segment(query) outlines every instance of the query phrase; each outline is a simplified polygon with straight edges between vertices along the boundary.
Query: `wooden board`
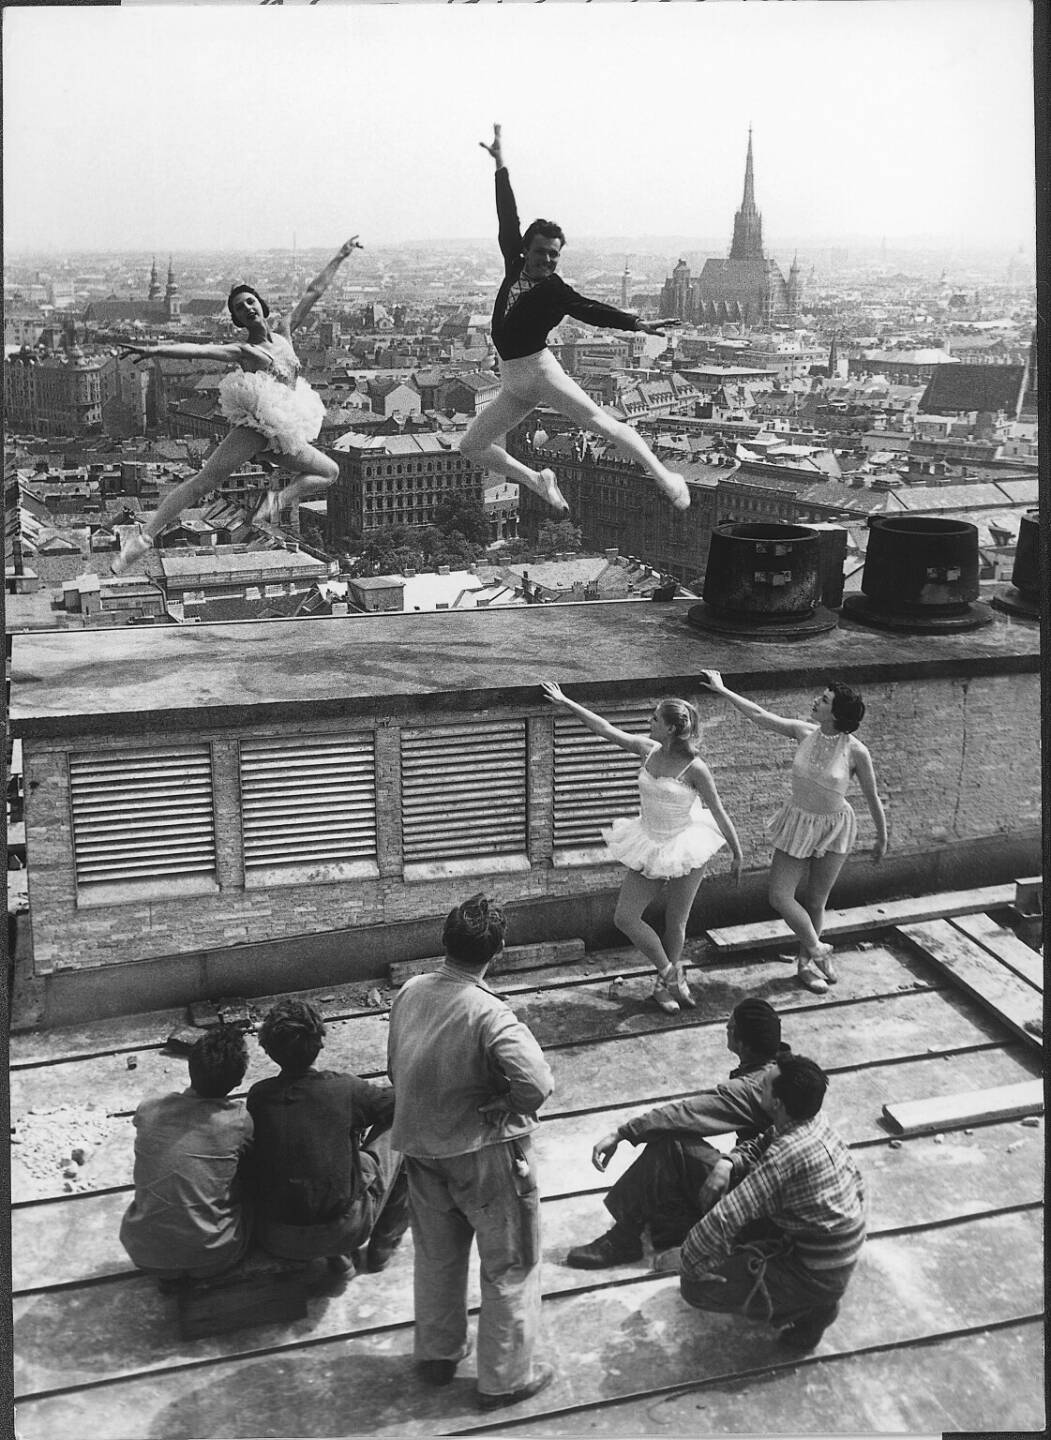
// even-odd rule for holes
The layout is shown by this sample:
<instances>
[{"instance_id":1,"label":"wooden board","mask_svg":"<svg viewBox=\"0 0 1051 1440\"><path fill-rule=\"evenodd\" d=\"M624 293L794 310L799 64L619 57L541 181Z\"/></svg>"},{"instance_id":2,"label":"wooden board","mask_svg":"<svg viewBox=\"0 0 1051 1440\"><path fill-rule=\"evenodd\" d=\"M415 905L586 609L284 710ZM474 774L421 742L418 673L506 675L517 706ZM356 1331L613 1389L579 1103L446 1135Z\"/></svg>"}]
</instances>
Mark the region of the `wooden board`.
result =
<instances>
[{"instance_id":1,"label":"wooden board","mask_svg":"<svg viewBox=\"0 0 1051 1440\"><path fill-rule=\"evenodd\" d=\"M1044 969L1042 957L1008 928L1000 925L985 914L952 916L950 920L952 925L980 945L1014 973L1043 993L1044 986Z\"/></svg>"},{"instance_id":2,"label":"wooden board","mask_svg":"<svg viewBox=\"0 0 1051 1440\"><path fill-rule=\"evenodd\" d=\"M884 1105L883 1114L889 1125L897 1134L913 1134L926 1133L970 1125L1043 1114L1044 1106L1042 1081L1033 1080L992 1089Z\"/></svg>"},{"instance_id":3,"label":"wooden board","mask_svg":"<svg viewBox=\"0 0 1051 1440\"><path fill-rule=\"evenodd\" d=\"M493 975L572 963L585 957L585 945L582 939L565 940L507 947L497 961L491 965L488 974ZM395 962L388 967L391 986L399 987L413 975L434 972L444 963L444 957L439 956L425 959Z\"/></svg>"},{"instance_id":4,"label":"wooden board","mask_svg":"<svg viewBox=\"0 0 1051 1440\"><path fill-rule=\"evenodd\" d=\"M995 958L946 920L939 919L923 923L898 926L898 932L922 950L939 969L1028 1043L1040 1047L1043 1041L1028 1028L1026 1023L1042 1017L1042 997L1032 986L1007 969Z\"/></svg>"},{"instance_id":5,"label":"wooden board","mask_svg":"<svg viewBox=\"0 0 1051 1440\"><path fill-rule=\"evenodd\" d=\"M879 929L925 919L994 909L1010 903L1015 893L1012 884L896 900L845 910L828 911L823 935L826 939L839 935ZM753 924L709 930L708 937L719 950L731 951L766 948L795 938L783 920L773 919Z\"/></svg>"},{"instance_id":6,"label":"wooden board","mask_svg":"<svg viewBox=\"0 0 1051 1440\"><path fill-rule=\"evenodd\" d=\"M303 1280L294 1273L271 1272L242 1275L227 1281L192 1287L177 1297L179 1336L186 1341L274 1324L286 1325L307 1317L307 1294Z\"/></svg>"}]
</instances>

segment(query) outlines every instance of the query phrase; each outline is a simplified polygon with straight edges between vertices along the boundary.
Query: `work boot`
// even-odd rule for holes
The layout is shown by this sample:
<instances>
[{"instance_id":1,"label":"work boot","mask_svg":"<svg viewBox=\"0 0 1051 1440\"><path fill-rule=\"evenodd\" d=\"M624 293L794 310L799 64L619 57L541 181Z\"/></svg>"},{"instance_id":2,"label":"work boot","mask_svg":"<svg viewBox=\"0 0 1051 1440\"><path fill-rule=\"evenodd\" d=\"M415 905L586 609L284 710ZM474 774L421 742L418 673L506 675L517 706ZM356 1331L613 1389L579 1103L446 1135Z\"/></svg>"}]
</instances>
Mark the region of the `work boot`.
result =
<instances>
[{"instance_id":1,"label":"work boot","mask_svg":"<svg viewBox=\"0 0 1051 1440\"><path fill-rule=\"evenodd\" d=\"M368 1244L365 1255L365 1269L370 1273L378 1273L386 1268L394 1252L400 1244L402 1239L401 1235L391 1237L374 1235Z\"/></svg>"},{"instance_id":2,"label":"work boot","mask_svg":"<svg viewBox=\"0 0 1051 1440\"><path fill-rule=\"evenodd\" d=\"M417 1368L423 1381L427 1384L434 1387L442 1387L451 1383L455 1375L458 1364L472 1353L473 1343L468 1341L463 1354L459 1360L443 1359L429 1359L417 1361Z\"/></svg>"},{"instance_id":3,"label":"work boot","mask_svg":"<svg viewBox=\"0 0 1051 1440\"><path fill-rule=\"evenodd\" d=\"M552 1366L542 1363L534 1366L534 1375L531 1381L515 1391L495 1394L478 1391L478 1404L480 1409L486 1411L517 1404L534 1397L544 1389L555 1379L556 1372Z\"/></svg>"},{"instance_id":4,"label":"work boot","mask_svg":"<svg viewBox=\"0 0 1051 1440\"><path fill-rule=\"evenodd\" d=\"M816 1347L826 1330L837 1317L839 1310L838 1302L834 1302L830 1305L817 1308L780 1331L779 1342L787 1347L800 1352L810 1351Z\"/></svg>"},{"instance_id":5,"label":"work boot","mask_svg":"<svg viewBox=\"0 0 1051 1440\"><path fill-rule=\"evenodd\" d=\"M567 1254L565 1263L570 1267L585 1269L599 1269L640 1260L643 1254L643 1245L639 1235L618 1224L604 1234L588 1244L571 1249Z\"/></svg>"}]
</instances>

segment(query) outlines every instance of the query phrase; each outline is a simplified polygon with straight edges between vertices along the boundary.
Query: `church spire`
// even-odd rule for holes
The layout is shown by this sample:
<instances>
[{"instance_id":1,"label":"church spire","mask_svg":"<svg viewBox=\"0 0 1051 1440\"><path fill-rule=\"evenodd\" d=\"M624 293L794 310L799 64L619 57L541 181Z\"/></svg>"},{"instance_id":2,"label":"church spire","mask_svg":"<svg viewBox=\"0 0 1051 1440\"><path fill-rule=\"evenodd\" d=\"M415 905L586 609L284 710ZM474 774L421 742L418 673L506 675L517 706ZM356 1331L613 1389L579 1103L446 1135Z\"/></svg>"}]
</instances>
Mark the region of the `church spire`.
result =
<instances>
[{"instance_id":1,"label":"church spire","mask_svg":"<svg viewBox=\"0 0 1051 1440\"><path fill-rule=\"evenodd\" d=\"M733 260L763 260L761 216L755 205L752 139L752 130L749 126L748 144L742 205L735 215L733 239L729 258Z\"/></svg>"},{"instance_id":2,"label":"church spire","mask_svg":"<svg viewBox=\"0 0 1051 1440\"><path fill-rule=\"evenodd\" d=\"M154 255L152 263L148 294L148 299L152 301L160 297L160 288L156 264L156 259Z\"/></svg>"},{"instance_id":3,"label":"church spire","mask_svg":"<svg viewBox=\"0 0 1051 1440\"><path fill-rule=\"evenodd\" d=\"M755 209L752 134L752 128L750 124L748 134L748 141L742 209Z\"/></svg>"}]
</instances>

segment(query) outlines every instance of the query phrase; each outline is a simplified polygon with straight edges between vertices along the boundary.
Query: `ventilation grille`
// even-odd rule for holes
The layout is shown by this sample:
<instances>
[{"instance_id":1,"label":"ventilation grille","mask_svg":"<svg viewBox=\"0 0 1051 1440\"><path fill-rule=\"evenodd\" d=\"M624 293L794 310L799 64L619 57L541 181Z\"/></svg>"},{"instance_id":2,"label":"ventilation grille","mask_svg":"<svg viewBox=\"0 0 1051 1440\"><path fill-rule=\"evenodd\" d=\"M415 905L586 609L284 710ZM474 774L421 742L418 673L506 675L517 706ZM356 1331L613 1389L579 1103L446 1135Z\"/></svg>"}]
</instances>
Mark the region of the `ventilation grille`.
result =
<instances>
[{"instance_id":1,"label":"ventilation grille","mask_svg":"<svg viewBox=\"0 0 1051 1440\"><path fill-rule=\"evenodd\" d=\"M402 791L403 855L405 864L525 853L527 845L527 787L526 726L525 721L407 730L402 733Z\"/></svg>"},{"instance_id":2,"label":"ventilation grille","mask_svg":"<svg viewBox=\"0 0 1051 1440\"><path fill-rule=\"evenodd\" d=\"M210 746L202 745L70 757L69 765L75 865L78 886L196 874L215 874L215 853Z\"/></svg>"},{"instance_id":3,"label":"ventilation grille","mask_svg":"<svg viewBox=\"0 0 1051 1440\"><path fill-rule=\"evenodd\" d=\"M272 741L243 742L240 747L240 766L245 869L288 864L311 865L376 858L375 741L371 733L299 740L296 744Z\"/></svg>"},{"instance_id":4,"label":"ventilation grille","mask_svg":"<svg viewBox=\"0 0 1051 1440\"><path fill-rule=\"evenodd\" d=\"M615 818L637 814L639 809L638 774L641 759L596 735L573 717L556 717L554 728L554 777L553 832L555 849L587 848L603 844L600 831ZM610 722L629 733L648 736L652 707L609 715Z\"/></svg>"}]
</instances>

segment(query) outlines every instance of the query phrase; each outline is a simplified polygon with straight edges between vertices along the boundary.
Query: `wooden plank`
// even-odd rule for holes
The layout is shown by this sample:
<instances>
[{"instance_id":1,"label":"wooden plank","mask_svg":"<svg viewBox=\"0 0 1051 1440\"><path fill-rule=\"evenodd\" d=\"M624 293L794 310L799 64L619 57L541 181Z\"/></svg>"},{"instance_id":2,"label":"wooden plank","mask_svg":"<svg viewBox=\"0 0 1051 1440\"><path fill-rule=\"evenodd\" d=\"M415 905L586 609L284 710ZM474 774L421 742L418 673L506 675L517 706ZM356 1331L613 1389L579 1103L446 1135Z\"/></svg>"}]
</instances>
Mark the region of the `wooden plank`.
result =
<instances>
[{"instance_id":1,"label":"wooden plank","mask_svg":"<svg viewBox=\"0 0 1051 1440\"><path fill-rule=\"evenodd\" d=\"M490 968L489 974L494 975L571 963L585 958L585 945L582 939L565 940L507 947L497 961ZM391 986L398 988L414 975L434 972L444 963L444 957L439 956L425 959L395 962L388 967Z\"/></svg>"},{"instance_id":2,"label":"wooden plank","mask_svg":"<svg viewBox=\"0 0 1051 1440\"><path fill-rule=\"evenodd\" d=\"M360 1435L402 1437L460 1434L491 1423L475 1406L476 1361L469 1357L451 1385L435 1392L414 1377L410 1323L348 1337L340 1334L276 1353L215 1360L199 1370L153 1369L109 1382L96 1371L87 1390L63 1381L58 1331L50 1336L56 1393L19 1401L19 1440L120 1440L129 1435ZM759 1370L765 1377L794 1365L769 1327L692 1310L683 1303L676 1278L645 1274L627 1281L577 1291L545 1301L539 1356L554 1360L559 1374L550 1388L509 1415L520 1425L531 1416L637 1396L643 1392L714 1381L737 1389ZM837 1321L821 1342L818 1359L869 1349L922 1343L964 1330L1000 1326L1043 1313L1040 1212L1026 1211L875 1239L866 1244ZM960 1282L960 1249L966 1254L966 1274L994 1278L996 1283L966 1284ZM115 1349L101 1337L95 1356L111 1363ZM1031 1379L1033 1396L1042 1395L1042 1374ZM199 1341L198 1359L207 1359L209 1341ZM846 1414L839 1430L853 1429Z\"/></svg>"},{"instance_id":3,"label":"wooden plank","mask_svg":"<svg viewBox=\"0 0 1051 1440\"><path fill-rule=\"evenodd\" d=\"M307 1293L302 1277L293 1273L262 1272L238 1276L230 1280L192 1287L177 1296L179 1335L185 1341L269 1325L284 1325L307 1318Z\"/></svg>"},{"instance_id":4,"label":"wooden plank","mask_svg":"<svg viewBox=\"0 0 1051 1440\"><path fill-rule=\"evenodd\" d=\"M840 935L880 929L905 923L950 915L995 909L1011 902L1014 892L1012 884L889 901L868 906L828 911L823 936L827 939ZM794 938L785 921L777 919L739 926L714 929L707 932L710 940L719 950L734 951L773 946Z\"/></svg>"},{"instance_id":5,"label":"wooden plank","mask_svg":"<svg viewBox=\"0 0 1051 1440\"><path fill-rule=\"evenodd\" d=\"M978 913L971 915L950 917L950 923L990 953L1014 973L1043 993L1044 985L1044 970L1042 957L1008 928L999 924L987 915Z\"/></svg>"},{"instance_id":6,"label":"wooden plank","mask_svg":"<svg viewBox=\"0 0 1051 1440\"><path fill-rule=\"evenodd\" d=\"M938 968L1029 1044L1041 1047L1042 1041L1026 1024L1042 1017L1041 997L1031 986L1006 969L1002 964L944 919L924 923L898 926L898 932L922 950Z\"/></svg>"},{"instance_id":7,"label":"wooden plank","mask_svg":"<svg viewBox=\"0 0 1051 1440\"><path fill-rule=\"evenodd\" d=\"M883 1114L891 1128L898 1134L918 1134L995 1121L1042 1115L1044 1109L1042 1081L1034 1080L993 1089L884 1105Z\"/></svg>"}]
</instances>

